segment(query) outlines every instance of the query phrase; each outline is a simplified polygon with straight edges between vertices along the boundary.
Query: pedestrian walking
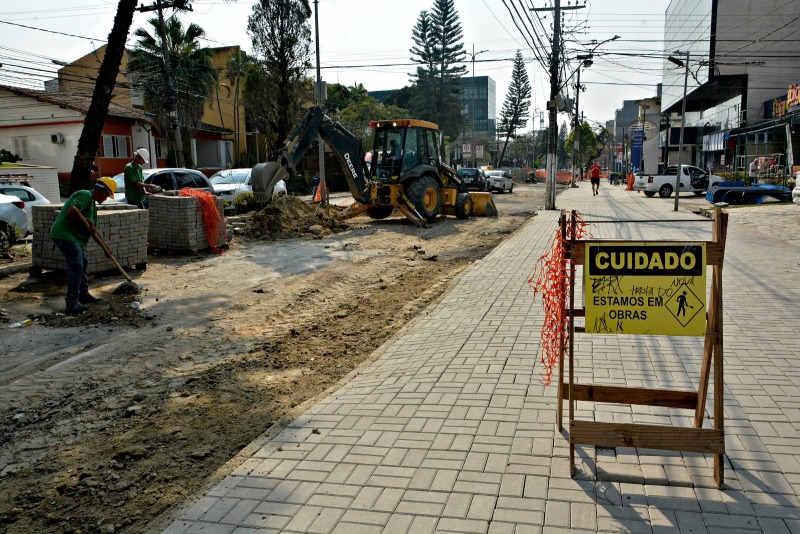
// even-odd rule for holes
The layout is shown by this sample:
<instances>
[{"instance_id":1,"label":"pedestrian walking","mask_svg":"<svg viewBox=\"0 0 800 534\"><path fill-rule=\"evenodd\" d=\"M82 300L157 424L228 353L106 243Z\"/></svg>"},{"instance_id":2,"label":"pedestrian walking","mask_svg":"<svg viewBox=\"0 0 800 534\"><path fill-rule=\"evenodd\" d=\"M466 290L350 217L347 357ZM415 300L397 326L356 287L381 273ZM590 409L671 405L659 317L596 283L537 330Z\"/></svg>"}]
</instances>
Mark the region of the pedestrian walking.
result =
<instances>
[{"instance_id":1,"label":"pedestrian walking","mask_svg":"<svg viewBox=\"0 0 800 534\"><path fill-rule=\"evenodd\" d=\"M758 161L759 160L755 159L750 163L749 168L748 177L751 184L757 182L758 174Z\"/></svg>"},{"instance_id":2,"label":"pedestrian walking","mask_svg":"<svg viewBox=\"0 0 800 534\"><path fill-rule=\"evenodd\" d=\"M108 198L114 198L116 183L112 178L104 177L98 179L90 190L80 190L72 194L62 207L51 229L49 236L66 259L67 277L66 313L75 314L87 310L86 304L91 304L103 300L90 294L88 286L88 261L84 253L84 249L89 239L96 231L97 212L95 203L101 204ZM73 212L72 207L76 208L89 224L88 230L78 214Z\"/></svg>"},{"instance_id":3,"label":"pedestrian walking","mask_svg":"<svg viewBox=\"0 0 800 534\"><path fill-rule=\"evenodd\" d=\"M598 195L599 191L601 166L596 162L591 165L590 169L590 180L592 188L593 196Z\"/></svg>"}]
</instances>

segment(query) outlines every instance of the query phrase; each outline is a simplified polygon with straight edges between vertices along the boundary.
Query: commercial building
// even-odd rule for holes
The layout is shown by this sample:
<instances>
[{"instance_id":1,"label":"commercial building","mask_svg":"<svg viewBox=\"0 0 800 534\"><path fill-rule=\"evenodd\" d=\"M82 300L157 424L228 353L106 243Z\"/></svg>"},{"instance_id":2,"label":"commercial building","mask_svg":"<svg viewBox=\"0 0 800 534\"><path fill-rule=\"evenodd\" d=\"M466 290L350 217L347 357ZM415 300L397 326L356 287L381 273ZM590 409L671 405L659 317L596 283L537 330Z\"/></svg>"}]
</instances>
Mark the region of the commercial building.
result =
<instances>
[{"instance_id":1,"label":"commercial building","mask_svg":"<svg viewBox=\"0 0 800 534\"><path fill-rule=\"evenodd\" d=\"M799 159L792 147L796 145L793 121L765 114L765 103L787 93L787 87L800 77L800 63L796 59L796 44L793 36L800 28L795 4L781 0L672 0L667 9L665 19L665 53L671 57L664 60L662 107L667 128L662 134L662 143L671 163L681 162L725 171L746 171L749 162L758 157L771 157L775 167L783 168L781 173L788 174ZM676 151L686 82L686 113L683 119L685 152L679 156Z\"/></svg>"}]
</instances>

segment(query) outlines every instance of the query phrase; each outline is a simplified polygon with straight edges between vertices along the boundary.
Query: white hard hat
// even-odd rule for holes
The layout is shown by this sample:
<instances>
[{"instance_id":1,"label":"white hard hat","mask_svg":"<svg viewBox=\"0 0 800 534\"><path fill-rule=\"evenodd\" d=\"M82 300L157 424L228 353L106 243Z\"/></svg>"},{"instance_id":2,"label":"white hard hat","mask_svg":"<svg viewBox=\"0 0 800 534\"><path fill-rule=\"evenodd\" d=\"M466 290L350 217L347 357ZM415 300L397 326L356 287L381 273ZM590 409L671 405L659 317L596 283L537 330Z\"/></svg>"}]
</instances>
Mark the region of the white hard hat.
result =
<instances>
[{"instance_id":1,"label":"white hard hat","mask_svg":"<svg viewBox=\"0 0 800 534\"><path fill-rule=\"evenodd\" d=\"M144 161L144 163L149 163L149 152L146 148L140 148L135 151L135 155L141 157Z\"/></svg>"}]
</instances>

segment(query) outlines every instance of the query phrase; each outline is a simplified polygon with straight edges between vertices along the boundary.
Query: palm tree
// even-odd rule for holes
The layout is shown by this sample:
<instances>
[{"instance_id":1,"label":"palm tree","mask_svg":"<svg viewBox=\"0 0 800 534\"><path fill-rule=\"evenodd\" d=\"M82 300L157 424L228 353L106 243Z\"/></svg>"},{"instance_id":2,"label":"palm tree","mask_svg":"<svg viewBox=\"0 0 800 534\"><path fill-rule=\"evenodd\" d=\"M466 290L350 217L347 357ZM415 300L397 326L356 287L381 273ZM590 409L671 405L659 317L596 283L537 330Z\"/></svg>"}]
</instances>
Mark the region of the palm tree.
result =
<instances>
[{"instance_id":1,"label":"palm tree","mask_svg":"<svg viewBox=\"0 0 800 534\"><path fill-rule=\"evenodd\" d=\"M252 62L251 58L244 52L238 50L231 55L226 66L225 74L227 79L233 84L234 106L234 129L235 133L234 140L234 152L238 161L240 155L240 149L239 145L241 125L239 123L239 107L240 81L244 79L248 67Z\"/></svg>"},{"instance_id":2,"label":"palm tree","mask_svg":"<svg viewBox=\"0 0 800 534\"><path fill-rule=\"evenodd\" d=\"M201 27L193 23L188 26L185 31L178 17L171 17L165 23L165 33L170 64L174 80L179 122L183 139L187 141L193 137L200 124L204 109L205 100L212 96L218 80L218 71L213 68L210 49L201 47L199 40L206 34ZM164 59L160 40L161 28L157 17L148 21L153 30L152 34L142 27L133 32L138 39L135 49L131 51L128 66L129 70L138 73L145 99L145 106L156 115L156 123L161 131L168 131L170 127L169 118L170 105L164 71Z\"/></svg>"}]
</instances>

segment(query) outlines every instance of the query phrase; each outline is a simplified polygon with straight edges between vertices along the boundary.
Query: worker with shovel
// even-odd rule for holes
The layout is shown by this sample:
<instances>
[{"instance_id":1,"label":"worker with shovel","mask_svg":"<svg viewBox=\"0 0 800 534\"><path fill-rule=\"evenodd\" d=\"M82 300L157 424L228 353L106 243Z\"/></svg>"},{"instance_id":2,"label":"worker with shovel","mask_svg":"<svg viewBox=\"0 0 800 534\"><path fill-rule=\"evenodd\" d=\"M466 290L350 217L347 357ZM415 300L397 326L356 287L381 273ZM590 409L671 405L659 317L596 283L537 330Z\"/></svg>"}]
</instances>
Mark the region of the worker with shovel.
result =
<instances>
[{"instance_id":1,"label":"worker with shovel","mask_svg":"<svg viewBox=\"0 0 800 534\"><path fill-rule=\"evenodd\" d=\"M81 190L72 194L61 209L50 231L50 237L65 258L67 267L67 280L66 313L75 314L87 310L86 304L98 302L103 299L90 295L88 285L88 261L83 251L89 239L96 231L97 212L95 202L102 204L107 198L114 198L116 183L112 178L104 177L97 180L91 190ZM81 214L88 223L88 228L81 219Z\"/></svg>"}]
</instances>

